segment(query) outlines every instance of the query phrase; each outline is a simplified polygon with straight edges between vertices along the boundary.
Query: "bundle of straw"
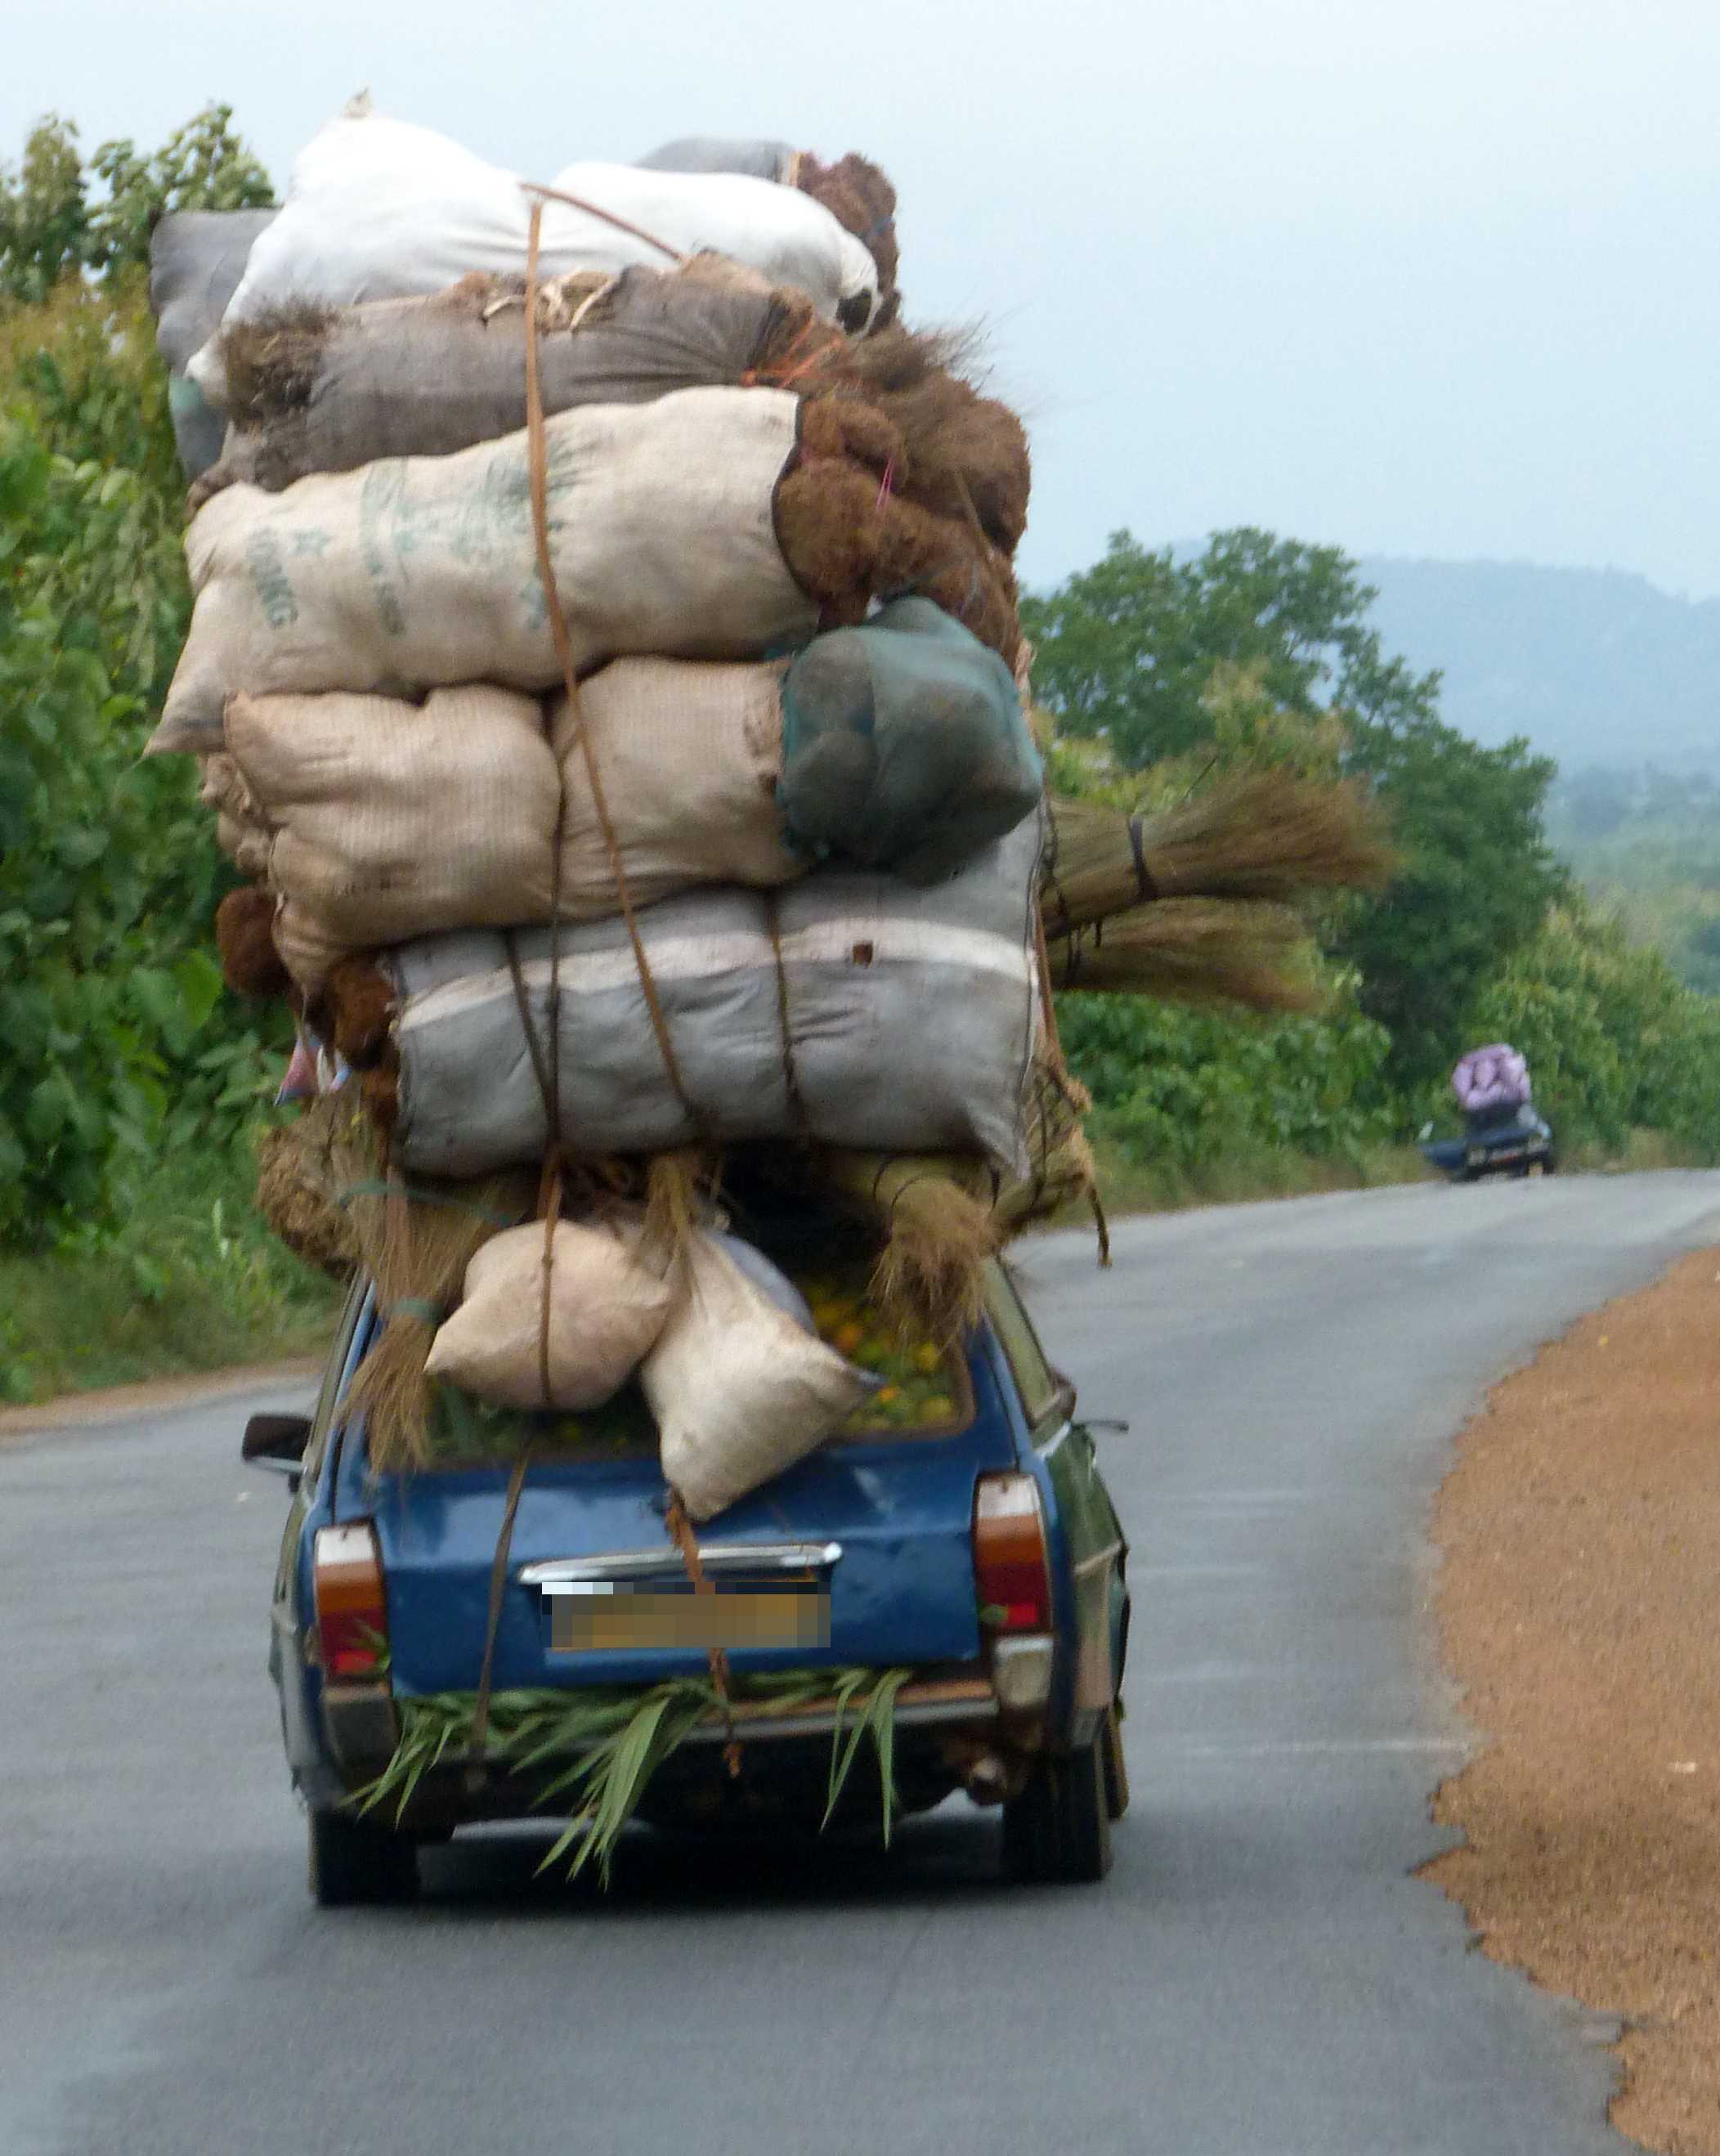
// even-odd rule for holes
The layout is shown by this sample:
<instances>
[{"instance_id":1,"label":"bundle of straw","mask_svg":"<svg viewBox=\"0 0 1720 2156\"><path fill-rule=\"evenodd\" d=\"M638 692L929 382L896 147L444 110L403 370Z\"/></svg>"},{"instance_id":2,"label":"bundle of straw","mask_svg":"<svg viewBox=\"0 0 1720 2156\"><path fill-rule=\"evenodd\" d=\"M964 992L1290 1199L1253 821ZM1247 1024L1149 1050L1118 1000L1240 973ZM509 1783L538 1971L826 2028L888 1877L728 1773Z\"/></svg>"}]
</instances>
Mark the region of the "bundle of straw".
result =
<instances>
[{"instance_id":1,"label":"bundle of straw","mask_svg":"<svg viewBox=\"0 0 1720 2156\"><path fill-rule=\"evenodd\" d=\"M819 1173L824 1188L883 1232L884 1242L869 1285L869 1297L894 1328L942 1348L978 1322L983 1308L982 1266L1000 1245L1001 1237L987 1188L983 1194L973 1186L988 1182L983 1163L944 1155L894 1155L831 1148L819 1157Z\"/></svg>"},{"instance_id":2,"label":"bundle of straw","mask_svg":"<svg viewBox=\"0 0 1720 2156\"><path fill-rule=\"evenodd\" d=\"M1235 1004L1259 1011L1304 1012L1317 1006L1321 993L1305 968L1309 942L1302 919L1286 907L1258 903L1188 898L1166 900L1137 908L1059 941L1051 953L1051 979L1055 989L1136 993L1193 1004Z\"/></svg>"},{"instance_id":3,"label":"bundle of straw","mask_svg":"<svg viewBox=\"0 0 1720 2156\"><path fill-rule=\"evenodd\" d=\"M1059 797L1050 802L1052 830L1042 874L1041 893L1047 935L1054 940L1158 898L1194 897L1285 903L1319 891L1377 888L1389 879L1395 864L1378 808L1355 783L1310 781L1280 769L1266 769L1219 783L1173 809L1142 817Z\"/></svg>"},{"instance_id":4,"label":"bundle of straw","mask_svg":"<svg viewBox=\"0 0 1720 2156\"><path fill-rule=\"evenodd\" d=\"M350 1277L360 1260L353 1225L339 1202L342 1180L336 1155L358 1111L349 1093L328 1094L313 1102L292 1123L265 1128L258 1140L257 1205L275 1235L301 1260L341 1281Z\"/></svg>"},{"instance_id":5,"label":"bundle of straw","mask_svg":"<svg viewBox=\"0 0 1720 2156\"><path fill-rule=\"evenodd\" d=\"M1008 1182L997 1193L993 1213L1001 1238L1013 1236L1035 1223L1051 1219L1080 1204L1091 1209L1098 1231L1101 1264L1109 1263L1109 1233L1099 1194L1096 1165L1081 1127L1091 1099L1079 1082L1041 1057L1031 1075L1027 1102L1028 1147L1032 1164L1027 1176Z\"/></svg>"},{"instance_id":6,"label":"bundle of straw","mask_svg":"<svg viewBox=\"0 0 1720 2156\"><path fill-rule=\"evenodd\" d=\"M435 1331L458 1298L470 1259L491 1236L531 1217L537 1198L537 1171L516 1170L465 1182L421 1179L410 1185L383 1173L375 1149L360 1130L353 1130L336 1153L342 1172L342 1194L362 1263L374 1281L384 1329L355 1379L350 1404L367 1417L370 1460L380 1471L403 1471L428 1464L431 1384L424 1368Z\"/></svg>"}]
</instances>

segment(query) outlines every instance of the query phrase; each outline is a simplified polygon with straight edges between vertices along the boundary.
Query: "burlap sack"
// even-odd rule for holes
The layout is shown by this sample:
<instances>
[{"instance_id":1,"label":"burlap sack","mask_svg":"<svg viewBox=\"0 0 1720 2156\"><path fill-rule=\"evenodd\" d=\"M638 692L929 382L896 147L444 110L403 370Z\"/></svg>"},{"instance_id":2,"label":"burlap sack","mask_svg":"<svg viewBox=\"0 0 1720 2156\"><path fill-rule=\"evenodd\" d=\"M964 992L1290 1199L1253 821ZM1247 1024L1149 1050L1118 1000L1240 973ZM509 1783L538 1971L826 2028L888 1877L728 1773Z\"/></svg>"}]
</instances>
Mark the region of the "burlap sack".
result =
<instances>
[{"instance_id":1,"label":"burlap sack","mask_svg":"<svg viewBox=\"0 0 1720 2156\"><path fill-rule=\"evenodd\" d=\"M349 475L306 479L280 496L237 485L214 497L192 522L186 546L196 600L189 636L149 752L217 750L228 694L344 690L407 693L472 680L542 691L561 678L537 570L529 513L526 438L523 432L447 457L390 459ZM775 487L795 448L798 401L783 391L690 389L644 406L596 405L548 421L547 455L552 562L577 665L583 672L614 656L642 653L689 658L755 659L778 641L802 641L816 627L816 608L788 567L774 531Z\"/></svg>"},{"instance_id":2,"label":"burlap sack","mask_svg":"<svg viewBox=\"0 0 1720 2156\"><path fill-rule=\"evenodd\" d=\"M693 1237L685 1260L684 1291L640 1371L641 1385L660 1429L663 1473L696 1522L709 1518L782 1473L823 1444L877 1383L801 1327L744 1275L712 1237Z\"/></svg>"},{"instance_id":3,"label":"burlap sack","mask_svg":"<svg viewBox=\"0 0 1720 2156\"><path fill-rule=\"evenodd\" d=\"M347 953L454 928L544 922L551 918L559 761L567 787L561 901L564 917L593 920L619 911L619 887L593 797L589 767L564 696L549 706L553 752L539 701L490 685L434 690L422 706L370 696L234 696L226 708L226 752L205 760L204 798L218 807L220 843L282 897L275 940L292 976L307 993ZM793 880L805 865L785 846L773 794L780 763L779 663L720 665L646 659L615 661L583 685L578 704L609 810L630 899L640 906L705 881L769 887Z\"/></svg>"},{"instance_id":4,"label":"burlap sack","mask_svg":"<svg viewBox=\"0 0 1720 2156\"><path fill-rule=\"evenodd\" d=\"M476 275L432 297L389 300L265 324L237 324L223 334L230 419L220 460L202 481L203 499L235 482L276 491L311 474L349 471L385 457L446 454L515 432L526 425L524 288ZM632 268L607 286L546 289L539 370L545 413L551 415L585 404L645 403L691 387L736 385L777 341L813 319L805 301L719 258L705 257L675 272Z\"/></svg>"},{"instance_id":5,"label":"burlap sack","mask_svg":"<svg viewBox=\"0 0 1720 2156\"><path fill-rule=\"evenodd\" d=\"M673 1300L670 1285L639 1260L637 1224L580 1224L557 1222L547 1291L549 1399L543 1398L541 1353L546 1229L537 1221L505 1230L485 1243L467 1266L461 1305L437 1332L425 1364L426 1375L447 1380L478 1399L507 1407L579 1412L601 1406L627 1381L660 1337Z\"/></svg>"},{"instance_id":6,"label":"burlap sack","mask_svg":"<svg viewBox=\"0 0 1720 2156\"><path fill-rule=\"evenodd\" d=\"M696 1141L811 1140L867 1149L979 1153L1009 1173L1028 1166L1022 1108L1037 1024L1033 924L1040 834L1035 819L935 889L919 891L890 876L824 872L765 896L725 887L664 900L639 916L639 926L683 1090L670 1079L624 924L610 920L564 928L559 939L560 1137L569 1154L650 1153ZM401 945L380 960L396 1014L395 1153L408 1173L469 1175L544 1155L549 1116L521 1020L507 938L476 930ZM549 931L523 930L511 941L534 1034L547 1041L551 974Z\"/></svg>"}]
</instances>

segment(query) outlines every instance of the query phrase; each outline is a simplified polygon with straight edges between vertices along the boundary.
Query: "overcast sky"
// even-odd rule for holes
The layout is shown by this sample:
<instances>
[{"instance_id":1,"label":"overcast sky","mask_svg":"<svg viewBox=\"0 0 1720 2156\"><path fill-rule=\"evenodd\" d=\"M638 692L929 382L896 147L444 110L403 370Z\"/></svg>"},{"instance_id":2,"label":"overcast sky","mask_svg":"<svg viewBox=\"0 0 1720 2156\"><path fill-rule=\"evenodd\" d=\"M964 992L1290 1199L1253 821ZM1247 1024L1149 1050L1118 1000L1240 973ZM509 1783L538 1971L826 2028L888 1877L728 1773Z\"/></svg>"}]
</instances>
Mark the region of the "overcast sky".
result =
<instances>
[{"instance_id":1,"label":"overcast sky","mask_svg":"<svg viewBox=\"0 0 1720 2156\"><path fill-rule=\"evenodd\" d=\"M1720 595L1720 514L1717 514L1720 6L1705 0L866 0L866 5L686 0L357 0L155 5L155 0L1 0L0 156L14 159L33 120L52 109L80 123L86 148L119 133L151 148L208 99L223 99L282 187L296 148L354 90L537 177L578 157L627 158L685 131L773 135L832 156L855 147L880 161L896 182L909 318L989 321L998 388L1027 408L1035 444L1035 511L1021 567L1040 584L1091 560L1119 525L1155 543L1245 521L1355 551L1629 567L1691 595Z\"/></svg>"}]
</instances>

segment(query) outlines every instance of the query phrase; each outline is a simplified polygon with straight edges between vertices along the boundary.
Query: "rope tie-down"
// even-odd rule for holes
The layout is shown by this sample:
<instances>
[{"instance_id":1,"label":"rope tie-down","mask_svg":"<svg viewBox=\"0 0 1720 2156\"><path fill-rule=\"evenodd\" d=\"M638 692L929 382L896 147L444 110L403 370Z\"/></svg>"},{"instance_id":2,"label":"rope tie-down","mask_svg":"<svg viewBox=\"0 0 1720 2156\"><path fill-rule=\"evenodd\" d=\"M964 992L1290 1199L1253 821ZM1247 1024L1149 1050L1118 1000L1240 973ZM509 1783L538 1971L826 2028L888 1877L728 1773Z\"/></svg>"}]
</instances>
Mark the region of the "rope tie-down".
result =
<instances>
[{"instance_id":1,"label":"rope tie-down","mask_svg":"<svg viewBox=\"0 0 1720 2156\"><path fill-rule=\"evenodd\" d=\"M709 1121L689 1095L642 937L596 752L583 713L567 619L555 573L548 517L547 439L540 370L539 272L543 198L567 200L675 254L660 241L590 204L533 187L526 266L525 366L528 485L537 567L565 694L573 741L580 752L616 896L665 1075L696 1135L708 1136ZM558 793L551 870L550 951L545 1040L533 1021L514 937L507 938L509 968L527 1050L543 1101L547 1135L538 1200L545 1229L538 1330L538 1378L542 1406L552 1405L550 1335L555 1229L561 1214L565 1175L562 1132L561 982L564 844L567 816L567 773L547 713L544 722L557 774ZM528 1447L514 1466L496 1545L481 1671L473 1721L469 1774L481 1774L512 1536L530 1458ZM687 1563L696 1594L716 1592L698 1562L696 1545L676 1533L686 1519L678 1497L672 1497L668 1527ZM730 1698L727 1659L714 1647L708 1654L713 1681L727 1714ZM739 1763L730 1720L730 1769L737 1774Z\"/></svg>"}]
</instances>

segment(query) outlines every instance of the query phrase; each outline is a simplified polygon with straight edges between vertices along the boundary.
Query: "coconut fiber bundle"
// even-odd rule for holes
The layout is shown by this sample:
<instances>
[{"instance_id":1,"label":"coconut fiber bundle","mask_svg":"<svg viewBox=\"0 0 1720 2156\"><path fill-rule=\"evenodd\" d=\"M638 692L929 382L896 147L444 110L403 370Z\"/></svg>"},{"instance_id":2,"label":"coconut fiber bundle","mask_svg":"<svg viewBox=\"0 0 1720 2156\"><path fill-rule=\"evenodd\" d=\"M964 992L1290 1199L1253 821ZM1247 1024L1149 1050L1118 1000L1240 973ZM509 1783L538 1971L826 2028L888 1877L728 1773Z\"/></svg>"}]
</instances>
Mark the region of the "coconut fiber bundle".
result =
<instances>
[{"instance_id":1,"label":"coconut fiber bundle","mask_svg":"<svg viewBox=\"0 0 1720 2156\"><path fill-rule=\"evenodd\" d=\"M777 490L774 515L783 551L798 579L821 603L825 626L856 625L865 619L873 594L916 595L930 599L998 654L1014 673L1021 649L1015 582L1008 557L977 523L924 507L896 488L896 473L911 470L903 433L882 411L862 399L830 396L811 399L803 406L796 457Z\"/></svg>"},{"instance_id":2,"label":"coconut fiber bundle","mask_svg":"<svg viewBox=\"0 0 1720 2156\"><path fill-rule=\"evenodd\" d=\"M1000 1240L1007 1240L1029 1226L1083 1206L1091 1214L1098 1230L1101 1264L1110 1263L1108 1228L1100 1199L1096 1168L1081 1125L1091 1100L1086 1089L1063 1066L1059 1055L1041 1052L1030 1076L1026 1110L1027 1148L1030 1163L1027 1174L1006 1179L997 1190L993 1206Z\"/></svg>"},{"instance_id":3,"label":"coconut fiber bundle","mask_svg":"<svg viewBox=\"0 0 1720 2156\"><path fill-rule=\"evenodd\" d=\"M1357 784L1308 780L1283 770L1266 769L1219 783L1175 808L1142 816L1073 800L1051 801L1051 834L1042 870L1042 900L1047 934L1054 939L1157 899L1259 900L1286 904L1318 890L1376 888L1389 878L1394 863L1377 808Z\"/></svg>"},{"instance_id":4,"label":"coconut fiber bundle","mask_svg":"<svg viewBox=\"0 0 1720 2156\"><path fill-rule=\"evenodd\" d=\"M1012 555L1024 531L1031 479L1027 435L1019 418L1002 401L983 395L967 377L978 341L968 332L912 331L898 325L855 343L825 336L811 353L761 366L756 378L794 385L808 396L866 403L888 421L901 438L903 450L891 483L901 496L933 512L973 523L1003 552Z\"/></svg>"}]
</instances>

